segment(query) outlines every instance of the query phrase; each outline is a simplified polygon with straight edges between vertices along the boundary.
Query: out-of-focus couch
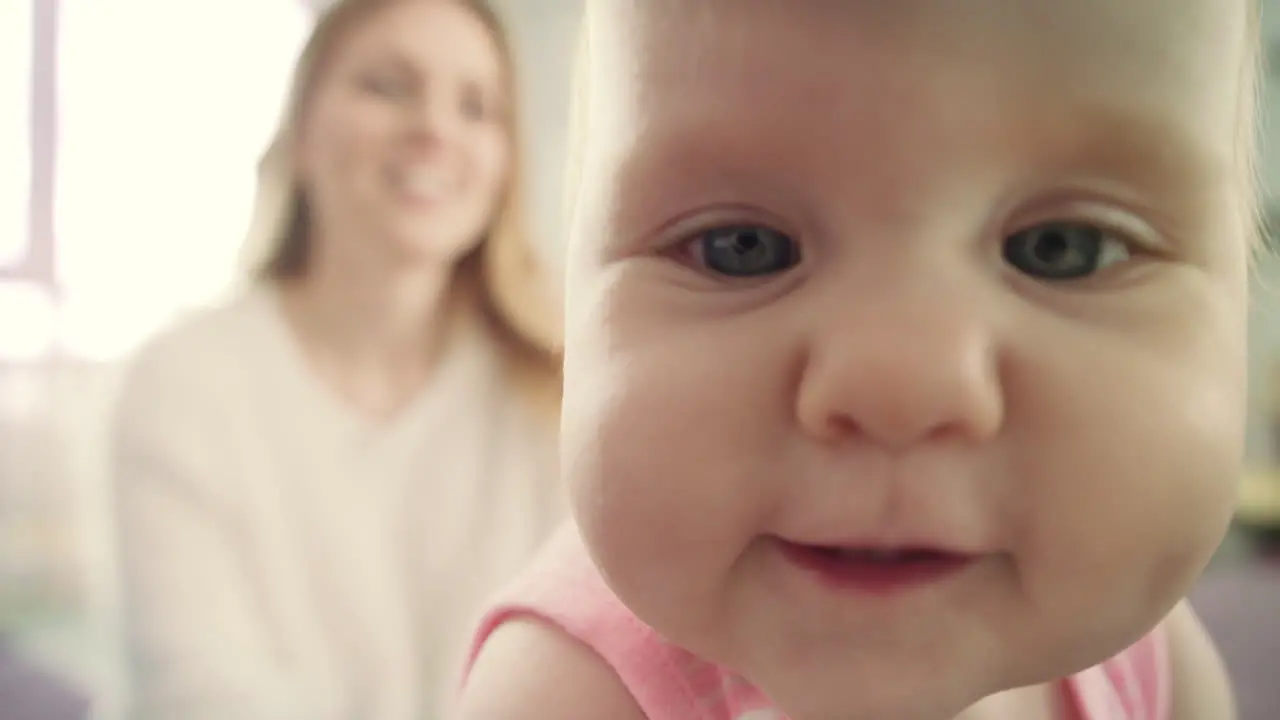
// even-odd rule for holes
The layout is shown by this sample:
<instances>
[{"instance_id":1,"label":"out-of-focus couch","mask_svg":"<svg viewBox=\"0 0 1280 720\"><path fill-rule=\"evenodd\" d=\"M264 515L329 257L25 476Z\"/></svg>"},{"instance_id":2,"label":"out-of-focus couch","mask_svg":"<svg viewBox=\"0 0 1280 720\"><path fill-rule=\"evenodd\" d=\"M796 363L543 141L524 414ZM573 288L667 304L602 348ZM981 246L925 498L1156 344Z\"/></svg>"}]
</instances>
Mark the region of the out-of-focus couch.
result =
<instances>
[{"instance_id":1,"label":"out-of-focus couch","mask_svg":"<svg viewBox=\"0 0 1280 720\"><path fill-rule=\"evenodd\" d=\"M87 720L90 716L90 703L87 696L53 675L38 668L6 642L0 640L0 720Z\"/></svg>"}]
</instances>

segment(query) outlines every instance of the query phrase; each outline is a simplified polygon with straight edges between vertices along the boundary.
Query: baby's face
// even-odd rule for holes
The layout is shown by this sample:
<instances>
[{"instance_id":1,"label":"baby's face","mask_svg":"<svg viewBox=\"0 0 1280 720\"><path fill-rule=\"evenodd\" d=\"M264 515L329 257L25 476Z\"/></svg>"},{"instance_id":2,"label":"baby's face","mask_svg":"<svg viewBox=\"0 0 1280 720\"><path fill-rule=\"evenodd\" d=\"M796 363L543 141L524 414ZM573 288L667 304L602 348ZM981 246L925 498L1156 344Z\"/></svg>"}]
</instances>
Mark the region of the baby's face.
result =
<instances>
[{"instance_id":1,"label":"baby's face","mask_svg":"<svg viewBox=\"0 0 1280 720\"><path fill-rule=\"evenodd\" d=\"M1248 184L1239 159L1249 46L1245 4L1208 0L1040 0L939 3L932 0L614 0L595 4L590 24L590 106L569 271L564 460L584 538L610 586L637 615L670 639L749 678L794 717L943 717L996 690L1049 679L1100 661L1145 633L1177 602L1218 545L1231 513L1243 438Z\"/></svg>"}]
</instances>

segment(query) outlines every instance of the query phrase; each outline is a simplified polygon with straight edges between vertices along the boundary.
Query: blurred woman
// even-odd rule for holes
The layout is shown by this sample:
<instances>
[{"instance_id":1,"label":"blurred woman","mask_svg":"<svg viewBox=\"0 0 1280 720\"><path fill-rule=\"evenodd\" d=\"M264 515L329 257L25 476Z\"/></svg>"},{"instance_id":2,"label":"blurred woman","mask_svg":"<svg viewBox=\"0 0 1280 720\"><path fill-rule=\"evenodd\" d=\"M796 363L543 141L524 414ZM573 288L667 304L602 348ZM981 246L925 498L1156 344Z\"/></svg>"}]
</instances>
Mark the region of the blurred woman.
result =
<instances>
[{"instance_id":1,"label":"blurred woman","mask_svg":"<svg viewBox=\"0 0 1280 720\"><path fill-rule=\"evenodd\" d=\"M521 216L515 85L510 49L493 11L477 0L340 0L320 20L300 60L281 132L264 159L250 247L261 253L257 284L229 304L192 317L158 337L136 359L120 399L115 454L126 619L137 717L177 719L392 720L438 716L450 694L476 606L517 568L562 516L554 471L554 436L559 398L558 323Z\"/></svg>"}]
</instances>

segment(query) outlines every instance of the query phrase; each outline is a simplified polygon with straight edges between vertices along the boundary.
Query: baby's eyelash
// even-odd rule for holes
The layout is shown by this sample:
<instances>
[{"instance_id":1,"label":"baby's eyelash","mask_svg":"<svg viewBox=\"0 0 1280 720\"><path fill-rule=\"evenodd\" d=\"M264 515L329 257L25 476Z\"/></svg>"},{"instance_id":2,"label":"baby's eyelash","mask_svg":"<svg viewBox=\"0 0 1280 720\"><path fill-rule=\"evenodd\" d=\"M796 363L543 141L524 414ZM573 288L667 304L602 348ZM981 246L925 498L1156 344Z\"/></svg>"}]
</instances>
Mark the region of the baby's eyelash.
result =
<instances>
[{"instance_id":1,"label":"baby's eyelash","mask_svg":"<svg viewBox=\"0 0 1280 720\"><path fill-rule=\"evenodd\" d=\"M1034 227L1049 224L1068 224L1093 226L1113 239L1124 244L1131 253L1156 256L1167 253L1168 248L1153 227L1138 214L1106 201L1085 200L1066 204L1059 213L1046 214L1034 221L1021 222L1013 230L1018 233Z\"/></svg>"}]
</instances>

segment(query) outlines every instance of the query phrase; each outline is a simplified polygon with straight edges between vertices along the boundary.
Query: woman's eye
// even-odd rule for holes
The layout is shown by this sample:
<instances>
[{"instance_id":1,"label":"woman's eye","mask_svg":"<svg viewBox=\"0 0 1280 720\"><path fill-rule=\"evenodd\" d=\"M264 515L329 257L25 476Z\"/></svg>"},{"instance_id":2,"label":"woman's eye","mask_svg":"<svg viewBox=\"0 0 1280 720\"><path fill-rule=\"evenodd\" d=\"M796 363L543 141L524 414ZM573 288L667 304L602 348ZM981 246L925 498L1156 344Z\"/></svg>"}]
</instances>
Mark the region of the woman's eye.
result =
<instances>
[{"instance_id":1,"label":"woman's eye","mask_svg":"<svg viewBox=\"0 0 1280 720\"><path fill-rule=\"evenodd\" d=\"M502 107L499 93L487 90L477 83L468 83L463 87L459 97L459 107L463 117L468 121L477 122L495 121L500 120Z\"/></svg>"},{"instance_id":2,"label":"woman's eye","mask_svg":"<svg viewBox=\"0 0 1280 720\"><path fill-rule=\"evenodd\" d=\"M460 100L460 108L462 116L469 121L483 121L489 117L488 108L484 100L475 93L465 93Z\"/></svg>"},{"instance_id":3,"label":"woman's eye","mask_svg":"<svg viewBox=\"0 0 1280 720\"><path fill-rule=\"evenodd\" d=\"M365 77L362 83L366 89L378 95L390 98L396 98L405 95L409 92L409 83L402 79L375 75Z\"/></svg>"},{"instance_id":4,"label":"woman's eye","mask_svg":"<svg viewBox=\"0 0 1280 720\"><path fill-rule=\"evenodd\" d=\"M792 238L780 232L768 228L755 226L730 226L706 231L694 239L693 250L697 259L706 269L719 274L732 277L753 277L778 273L794 267L800 260L799 246Z\"/></svg>"},{"instance_id":5,"label":"woman's eye","mask_svg":"<svg viewBox=\"0 0 1280 720\"><path fill-rule=\"evenodd\" d=\"M1089 276L1110 265L1130 259L1128 245L1108 231L1086 223L1056 222L1036 226L1013 234L1004 239L1003 254L1005 261L1019 271L1033 278L1052 281L1080 279Z\"/></svg>"}]
</instances>

